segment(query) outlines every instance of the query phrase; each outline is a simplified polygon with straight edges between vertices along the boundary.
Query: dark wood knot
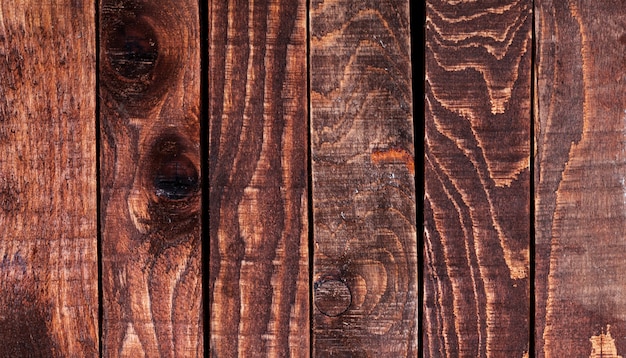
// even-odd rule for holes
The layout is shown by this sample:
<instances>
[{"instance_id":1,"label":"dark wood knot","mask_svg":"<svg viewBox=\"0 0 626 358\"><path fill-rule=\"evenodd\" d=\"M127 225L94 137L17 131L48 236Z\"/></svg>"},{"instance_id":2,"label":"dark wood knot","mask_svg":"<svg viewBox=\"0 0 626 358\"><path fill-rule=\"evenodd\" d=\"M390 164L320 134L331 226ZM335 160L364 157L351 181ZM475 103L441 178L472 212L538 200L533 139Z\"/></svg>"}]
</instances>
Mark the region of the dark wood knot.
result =
<instances>
[{"instance_id":1,"label":"dark wood knot","mask_svg":"<svg viewBox=\"0 0 626 358\"><path fill-rule=\"evenodd\" d=\"M140 17L137 21L120 22L111 28L110 32L105 45L106 55L112 69L124 77L131 80L139 79L150 74L155 68L159 54L159 46L156 34L151 25Z\"/></svg>"},{"instance_id":2,"label":"dark wood knot","mask_svg":"<svg viewBox=\"0 0 626 358\"><path fill-rule=\"evenodd\" d=\"M124 102L126 110L132 113L143 113L154 106L170 89L180 73L181 59L184 55L180 43L186 41L177 22L171 16L169 12L163 12L155 4L140 2L133 0L122 0L118 5L108 4L103 6L101 17L101 61L100 82L105 90L104 95L111 94L115 100Z\"/></svg>"},{"instance_id":3,"label":"dark wood knot","mask_svg":"<svg viewBox=\"0 0 626 358\"><path fill-rule=\"evenodd\" d=\"M196 194L199 189L199 174L195 164L185 154L185 146L174 136L166 136L158 140L154 145L151 158L152 164L151 176L155 194L157 197L171 200L179 200L187 198Z\"/></svg>"}]
</instances>

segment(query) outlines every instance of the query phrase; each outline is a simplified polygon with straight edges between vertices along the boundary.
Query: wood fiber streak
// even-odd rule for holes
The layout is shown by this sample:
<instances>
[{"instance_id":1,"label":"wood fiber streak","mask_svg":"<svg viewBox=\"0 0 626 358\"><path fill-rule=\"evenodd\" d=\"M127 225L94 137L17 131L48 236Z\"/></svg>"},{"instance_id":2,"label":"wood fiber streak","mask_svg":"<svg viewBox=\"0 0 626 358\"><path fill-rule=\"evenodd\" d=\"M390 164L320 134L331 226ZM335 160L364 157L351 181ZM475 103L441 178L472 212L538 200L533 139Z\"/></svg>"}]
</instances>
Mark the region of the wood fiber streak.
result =
<instances>
[{"instance_id":1,"label":"wood fiber streak","mask_svg":"<svg viewBox=\"0 0 626 358\"><path fill-rule=\"evenodd\" d=\"M314 242L314 284L314 356L361 357L413 357L417 355L417 298L418 292L417 269L416 210L410 46L409 1L400 0L370 1L316 0L310 3L311 138L313 190Z\"/></svg>"},{"instance_id":2,"label":"wood fiber streak","mask_svg":"<svg viewBox=\"0 0 626 358\"><path fill-rule=\"evenodd\" d=\"M97 263L95 133L95 21L93 4L62 0L53 2L1 0L0 5L0 289L0 357L98 357L98 270Z\"/></svg>"},{"instance_id":3,"label":"wood fiber streak","mask_svg":"<svg viewBox=\"0 0 626 358\"><path fill-rule=\"evenodd\" d=\"M100 94L101 98L100 129L102 257L103 319L103 356L111 357L203 357L203 345L200 219L200 144L199 117L200 95L200 54L199 9L196 1L177 1L175 6L169 1L118 0L101 0L100 5Z\"/></svg>"},{"instance_id":4,"label":"wood fiber streak","mask_svg":"<svg viewBox=\"0 0 626 358\"><path fill-rule=\"evenodd\" d=\"M626 143L624 139L626 128L626 20L626 2L617 0L599 1L535 1L537 78L535 104L535 118L536 166L535 170L536 284L536 357L615 357L626 354L626 283L624 253L626 249Z\"/></svg>"},{"instance_id":5,"label":"wood fiber streak","mask_svg":"<svg viewBox=\"0 0 626 358\"><path fill-rule=\"evenodd\" d=\"M530 199L529 195L531 48L532 2L527 0L470 2L427 0L426 5L424 186L424 293L422 335L425 357L521 357L529 353L529 255Z\"/></svg>"},{"instance_id":6,"label":"wood fiber streak","mask_svg":"<svg viewBox=\"0 0 626 358\"><path fill-rule=\"evenodd\" d=\"M209 164L210 186L210 313L211 357L309 357L307 178L306 1L278 0L269 1L215 0L210 2L209 37L209 105L210 117Z\"/></svg>"}]
</instances>

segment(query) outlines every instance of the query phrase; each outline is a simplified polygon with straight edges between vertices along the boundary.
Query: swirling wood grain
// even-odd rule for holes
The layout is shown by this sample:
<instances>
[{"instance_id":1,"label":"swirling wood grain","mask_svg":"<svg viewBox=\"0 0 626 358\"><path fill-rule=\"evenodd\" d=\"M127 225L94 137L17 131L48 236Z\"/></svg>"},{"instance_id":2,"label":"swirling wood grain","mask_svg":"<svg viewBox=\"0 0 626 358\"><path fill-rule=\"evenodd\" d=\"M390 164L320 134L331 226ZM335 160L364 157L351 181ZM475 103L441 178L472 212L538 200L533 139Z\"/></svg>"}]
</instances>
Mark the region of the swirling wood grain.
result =
<instances>
[{"instance_id":1,"label":"swirling wood grain","mask_svg":"<svg viewBox=\"0 0 626 358\"><path fill-rule=\"evenodd\" d=\"M431 357L476 357L493 356L522 357L529 350L529 200L531 33L531 2L526 0L474 2L429 0L426 4L426 51L424 175L425 181L424 222L425 237L424 260L424 355Z\"/></svg>"}]
</instances>

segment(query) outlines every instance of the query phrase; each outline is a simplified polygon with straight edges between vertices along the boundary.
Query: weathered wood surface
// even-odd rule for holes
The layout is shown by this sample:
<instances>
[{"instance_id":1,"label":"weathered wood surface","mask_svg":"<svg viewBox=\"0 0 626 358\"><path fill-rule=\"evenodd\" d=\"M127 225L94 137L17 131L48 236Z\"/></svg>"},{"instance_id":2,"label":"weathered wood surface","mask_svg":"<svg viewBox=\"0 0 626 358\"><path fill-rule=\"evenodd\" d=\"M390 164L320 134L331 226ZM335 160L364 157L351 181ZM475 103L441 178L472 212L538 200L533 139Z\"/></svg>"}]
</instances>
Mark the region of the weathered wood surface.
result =
<instances>
[{"instance_id":1,"label":"weathered wood surface","mask_svg":"<svg viewBox=\"0 0 626 358\"><path fill-rule=\"evenodd\" d=\"M102 258L103 320L103 354L107 357L203 357L203 343L200 219L201 207L199 122L200 100L200 40L198 3L194 1L177 1L175 5L168 1L117 0L101 0L100 5L100 129Z\"/></svg>"},{"instance_id":2,"label":"weathered wood surface","mask_svg":"<svg viewBox=\"0 0 626 358\"><path fill-rule=\"evenodd\" d=\"M535 109L536 166L535 170L536 284L537 297L536 322L536 357L617 357L626 355L626 262L623 257L626 247L626 141L626 65L624 54L626 50L626 2L618 0L594 2L536 0L536 57L537 75Z\"/></svg>"},{"instance_id":3,"label":"weathered wood surface","mask_svg":"<svg viewBox=\"0 0 626 358\"><path fill-rule=\"evenodd\" d=\"M424 179L425 183L424 216L424 295L422 333L425 357L521 357L529 351L529 244L530 212L529 179L531 103L530 99L532 1L466 2L427 0L426 7Z\"/></svg>"},{"instance_id":4,"label":"weathered wood surface","mask_svg":"<svg viewBox=\"0 0 626 358\"><path fill-rule=\"evenodd\" d=\"M96 213L95 114L95 20L93 4L62 0L53 2L1 0L0 5L0 290L0 357L98 357L98 283Z\"/></svg>"},{"instance_id":5,"label":"weathered wood surface","mask_svg":"<svg viewBox=\"0 0 626 358\"><path fill-rule=\"evenodd\" d=\"M417 303L418 299L415 191L409 15L408 0L367 1L317 0L310 3L311 139L314 231L313 314L314 356L368 357L378 355L388 357L412 357L417 355Z\"/></svg>"},{"instance_id":6,"label":"weathered wood surface","mask_svg":"<svg viewBox=\"0 0 626 358\"><path fill-rule=\"evenodd\" d=\"M210 301L210 355L214 357L307 357L309 353L309 297L307 199L307 107L306 48L306 2L289 0L256 1L236 0L214 0L209 2L209 92L210 258L209 281Z\"/></svg>"}]
</instances>

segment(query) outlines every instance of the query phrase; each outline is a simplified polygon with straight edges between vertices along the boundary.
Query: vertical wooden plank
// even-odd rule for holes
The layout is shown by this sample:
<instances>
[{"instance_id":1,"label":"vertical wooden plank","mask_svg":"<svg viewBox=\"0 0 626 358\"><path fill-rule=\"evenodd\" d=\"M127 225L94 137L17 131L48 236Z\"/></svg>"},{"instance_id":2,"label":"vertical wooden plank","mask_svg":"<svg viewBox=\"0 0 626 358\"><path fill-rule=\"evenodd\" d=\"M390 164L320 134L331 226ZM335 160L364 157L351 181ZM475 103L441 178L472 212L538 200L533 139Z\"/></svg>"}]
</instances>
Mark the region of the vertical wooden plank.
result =
<instances>
[{"instance_id":1,"label":"vertical wooden plank","mask_svg":"<svg viewBox=\"0 0 626 358\"><path fill-rule=\"evenodd\" d=\"M530 169L530 110L532 1L523 0L467 2L428 0L426 4L425 93L425 118L424 169L425 187L424 210L424 320L423 325L424 355L428 357L462 356L467 357L527 357L529 353L529 285Z\"/></svg>"},{"instance_id":2,"label":"vertical wooden plank","mask_svg":"<svg viewBox=\"0 0 626 358\"><path fill-rule=\"evenodd\" d=\"M177 1L175 5L168 1L118 0L101 0L100 5L100 84L101 106L100 119L102 224L103 352L106 357L203 357L203 349L200 217L200 147L199 122L200 88L199 10L197 1Z\"/></svg>"},{"instance_id":3,"label":"vertical wooden plank","mask_svg":"<svg viewBox=\"0 0 626 358\"><path fill-rule=\"evenodd\" d=\"M537 89L536 94L536 168L535 173L536 203L537 331L537 357L616 357L626 355L626 262L623 257L626 249L626 145L624 134L626 130L626 73L626 2L618 0L594 2L541 0L536 2Z\"/></svg>"},{"instance_id":4,"label":"vertical wooden plank","mask_svg":"<svg viewBox=\"0 0 626 358\"><path fill-rule=\"evenodd\" d=\"M410 46L409 2L405 0L365 1L331 0L313 0L310 5L310 35L311 127L314 233L314 356L368 357L378 355L388 357L413 357L417 355L417 303L418 297L415 183Z\"/></svg>"},{"instance_id":5,"label":"vertical wooden plank","mask_svg":"<svg viewBox=\"0 0 626 358\"><path fill-rule=\"evenodd\" d=\"M61 0L53 2L1 0L0 5L0 279L0 357L98 357L98 281L96 224L95 107L95 16L93 3Z\"/></svg>"},{"instance_id":6,"label":"vertical wooden plank","mask_svg":"<svg viewBox=\"0 0 626 358\"><path fill-rule=\"evenodd\" d=\"M309 357L309 337L307 209L306 11L306 2L289 0L211 0L210 4L209 37L209 99L210 123L209 158L210 192L210 253L211 357Z\"/></svg>"}]
</instances>

